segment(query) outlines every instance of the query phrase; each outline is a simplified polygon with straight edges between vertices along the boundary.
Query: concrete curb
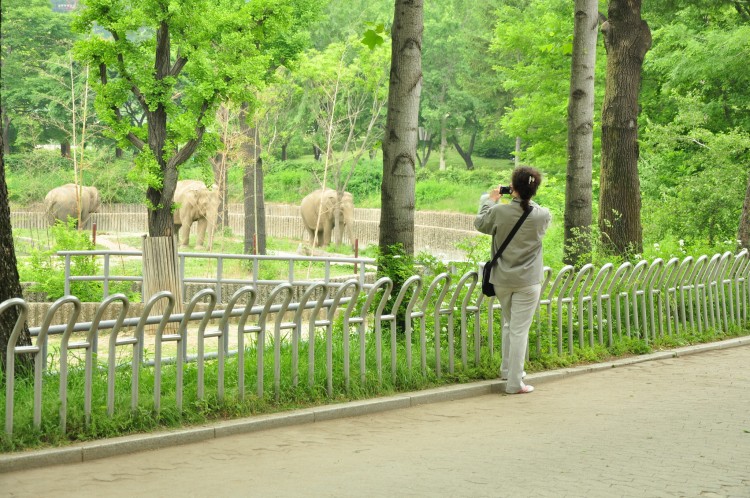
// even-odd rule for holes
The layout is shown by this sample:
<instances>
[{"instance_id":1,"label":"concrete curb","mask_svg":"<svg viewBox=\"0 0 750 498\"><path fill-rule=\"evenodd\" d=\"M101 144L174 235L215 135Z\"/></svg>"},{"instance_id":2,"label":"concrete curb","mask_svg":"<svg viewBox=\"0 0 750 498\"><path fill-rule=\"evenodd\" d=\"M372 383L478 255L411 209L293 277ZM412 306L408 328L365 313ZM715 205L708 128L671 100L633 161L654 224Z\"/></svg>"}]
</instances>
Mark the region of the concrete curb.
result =
<instances>
[{"instance_id":1,"label":"concrete curb","mask_svg":"<svg viewBox=\"0 0 750 498\"><path fill-rule=\"evenodd\" d=\"M387 397L329 405L230 421L224 421L209 425L155 433L139 434L76 444L70 446L0 455L0 473L16 471L62 464L76 463L130 453L203 441L226 436L375 413L384 411L440 402L459 400L471 397L504 392L505 382L497 379L447 386L410 393L405 393ZM530 384L546 383L567 377L651 361L675 358L705 352L741 346L750 345L750 337L741 337L719 342L696 345L601 363L530 374L527 379Z\"/></svg>"}]
</instances>

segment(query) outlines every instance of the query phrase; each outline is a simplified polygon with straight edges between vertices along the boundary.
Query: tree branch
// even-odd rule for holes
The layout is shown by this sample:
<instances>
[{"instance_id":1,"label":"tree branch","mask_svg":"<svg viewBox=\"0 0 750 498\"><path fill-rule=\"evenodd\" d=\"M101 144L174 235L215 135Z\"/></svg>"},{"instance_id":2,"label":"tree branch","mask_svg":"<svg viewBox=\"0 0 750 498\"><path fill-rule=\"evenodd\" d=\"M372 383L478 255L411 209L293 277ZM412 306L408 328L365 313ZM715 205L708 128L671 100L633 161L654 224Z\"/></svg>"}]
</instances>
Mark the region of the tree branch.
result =
<instances>
[{"instance_id":1,"label":"tree branch","mask_svg":"<svg viewBox=\"0 0 750 498\"><path fill-rule=\"evenodd\" d=\"M140 151L144 148L145 144L143 140L136 136L133 132L129 132L126 138ZM100 77L102 84L105 85L107 84L107 71L105 62L99 64ZM119 124L122 120L122 115L120 110L118 106L113 106L112 109L115 115L115 119Z\"/></svg>"},{"instance_id":2,"label":"tree branch","mask_svg":"<svg viewBox=\"0 0 750 498\"><path fill-rule=\"evenodd\" d=\"M181 56L181 50L178 48L177 56L174 65L170 68L169 72L169 76L178 76L188 61L187 57Z\"/></svg>"},{"instance_id":3,"label":"tree branch","mask_svg":"<svg viewBox=\"0 0 750 498\"><path fill-rule=\"evenodd\" d=\"M129 132L126 138L140 151L142 151L145 146L145 142L138 137L132 132Z\"/></svg>"},{"instance_id":4,"label":"tree branch","mask_svg":"<svg viewBox=\"0 0 750 498\"><path fill-rule=\"evenodd\" d=\"M149 112L149 109L145 98L126 69L122 52L118 51L117 53L118 69L127 82L131 85L131 90L144 111L148 116ZM109 31L112 36L114 41L117 42L120 40L120 36L114 31Z\"/></svg>"},{"instance_id":5,"label":"tree branch","mask_svg":"<svg viewBox=\"0 0 750 498\"><path fill-rule=\"evenodd\" d=\"M203 104L197 120L198 125L196 128L196 138L189 140L168 162L168 167L176 167L188 160L192 155L200 144L205 130L205 125L201 124L202 121L209 106L209 102L207 99Z\"/></svg>"}]
</instances>

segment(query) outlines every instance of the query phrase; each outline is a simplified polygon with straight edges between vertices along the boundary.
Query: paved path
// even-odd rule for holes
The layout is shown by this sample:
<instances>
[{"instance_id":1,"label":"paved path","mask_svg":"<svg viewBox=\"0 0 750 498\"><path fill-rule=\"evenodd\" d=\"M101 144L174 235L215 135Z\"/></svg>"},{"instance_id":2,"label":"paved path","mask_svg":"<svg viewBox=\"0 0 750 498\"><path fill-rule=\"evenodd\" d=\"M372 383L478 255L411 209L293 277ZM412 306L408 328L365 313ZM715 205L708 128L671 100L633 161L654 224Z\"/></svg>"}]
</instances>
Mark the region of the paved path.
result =
<instances>
[{"instance_id":1,"label":"paved path","mask_svg":"<svg viewBox=\"0 0 750 498\"><path fill-rule=\"evenodd\" d=\"M110 497L155 496L205 497L236 496L391 497L395 496L538 497L602 497L717 496L750 497L750 346L744 346L614 368L542 383L533 394L512 396L496 394L233 436L192 444L68 465L0 474L0 496Z\"/></svg>"}]
</instances>

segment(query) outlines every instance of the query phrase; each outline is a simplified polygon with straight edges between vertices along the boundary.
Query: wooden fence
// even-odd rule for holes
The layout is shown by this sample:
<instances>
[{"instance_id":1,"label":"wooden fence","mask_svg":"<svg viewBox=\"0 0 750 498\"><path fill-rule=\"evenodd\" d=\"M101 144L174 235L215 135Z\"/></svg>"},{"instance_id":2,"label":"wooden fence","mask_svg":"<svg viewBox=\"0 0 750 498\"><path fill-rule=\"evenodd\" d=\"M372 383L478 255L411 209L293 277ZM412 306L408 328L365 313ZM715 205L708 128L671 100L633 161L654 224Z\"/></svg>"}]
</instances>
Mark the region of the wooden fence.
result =
<instances>
[{"instance_id":1,"label":"wooden fence","mask_svg":"<svg viewBox=\"0 0 750 498\"><path fill-rule=\"evenodd\" d=\"M440 258L447 259L464 259L466 254L456 247L459 242L480 235L473 227L474 216L455 213L417 211L415 215L415 248L417 252L426 251ZM97 224L97 231L105 233L128 234L147 232L147 211L145 206L140 204L109 204L101 207L100 212L92 214L92 221ZM307 240L298 206L281 204L266 204L266 234L272 237L290 239ZM360 247L378 243L380 226L380 209L355 208L355 220L354 233L359 242ZM11 210L11 220L13 228L20 228L45 231L48 226L42 206L34 206L25 210ZM242 204L232 202L229 206L228 226L233 233L240 234L244 233L244 210ZM345 236L344 243L351 243ZM191 230L196 231L196 223Z\"/></svg>"}]
</instances>

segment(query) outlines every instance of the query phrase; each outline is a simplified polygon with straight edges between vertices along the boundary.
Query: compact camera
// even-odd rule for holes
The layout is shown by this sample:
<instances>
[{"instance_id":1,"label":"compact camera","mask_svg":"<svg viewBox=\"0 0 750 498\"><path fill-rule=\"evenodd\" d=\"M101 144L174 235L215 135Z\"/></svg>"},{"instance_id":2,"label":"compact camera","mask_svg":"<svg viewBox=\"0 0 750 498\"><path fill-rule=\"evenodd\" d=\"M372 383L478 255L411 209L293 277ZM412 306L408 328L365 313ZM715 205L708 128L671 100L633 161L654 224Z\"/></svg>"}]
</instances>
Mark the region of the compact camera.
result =
<instances>
[{"instance_id":1,"label":"compact camera","mask_svg":"<svg viewBox=\"0 0 750 498\"><path fill-rule=\"evenodd\" d=\"M501 195L510 194L512 193L512 188L509 186L505 186L499 185L499 192Z\"/></svg>"}]
</instances>

